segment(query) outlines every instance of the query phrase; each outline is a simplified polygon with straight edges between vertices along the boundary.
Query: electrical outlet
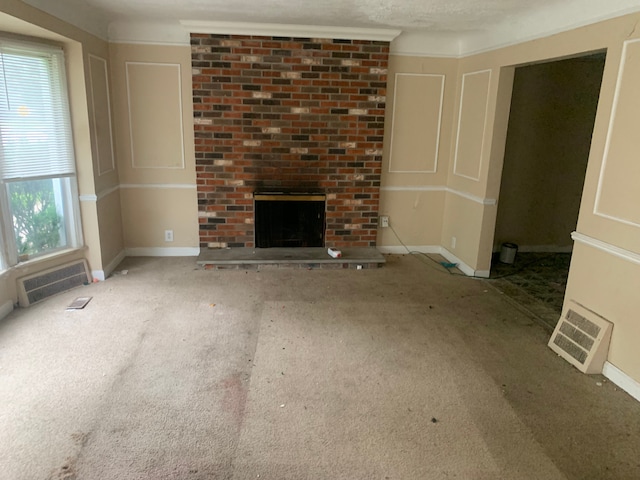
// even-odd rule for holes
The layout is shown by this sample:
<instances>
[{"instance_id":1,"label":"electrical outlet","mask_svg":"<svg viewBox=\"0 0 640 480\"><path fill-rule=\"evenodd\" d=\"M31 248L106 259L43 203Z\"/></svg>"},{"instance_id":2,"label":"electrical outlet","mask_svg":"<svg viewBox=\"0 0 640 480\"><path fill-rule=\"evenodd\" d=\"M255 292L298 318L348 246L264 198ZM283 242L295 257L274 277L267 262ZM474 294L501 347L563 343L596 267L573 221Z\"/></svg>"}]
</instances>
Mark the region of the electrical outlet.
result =
<instances>
[{"instance_id":1,"label":"electrical outlet","mask_svg":"<svg viewBox=\"0 0 640 480\"><path fill-rule=\"evenodd\" d=\"M380 227L387 228L385 227L389 227L389 216L387 215L382 215L384 216L380 216Z\"/></svg>"},{"instance_id":2,"label":"electrical outlet","mask_svg":"<svg viewBox=\"0 0 640 480\"><path fill-rule=\"evenodd\" d=\"M457 240L455 236L452 236L451 241L451 248L453 249L457 248L456 247Z\"/></svg>"},{"instance_id":3,"label":"electrical outlet","mask_svg":"<svg viewBox=\"0 0 640 480\"><path fill-rule=\"evenodd\" d=\"M174 238L173 230L165 230L164 234L165 238L165 242L173 242Z\"/></svg>"}]
</instances>

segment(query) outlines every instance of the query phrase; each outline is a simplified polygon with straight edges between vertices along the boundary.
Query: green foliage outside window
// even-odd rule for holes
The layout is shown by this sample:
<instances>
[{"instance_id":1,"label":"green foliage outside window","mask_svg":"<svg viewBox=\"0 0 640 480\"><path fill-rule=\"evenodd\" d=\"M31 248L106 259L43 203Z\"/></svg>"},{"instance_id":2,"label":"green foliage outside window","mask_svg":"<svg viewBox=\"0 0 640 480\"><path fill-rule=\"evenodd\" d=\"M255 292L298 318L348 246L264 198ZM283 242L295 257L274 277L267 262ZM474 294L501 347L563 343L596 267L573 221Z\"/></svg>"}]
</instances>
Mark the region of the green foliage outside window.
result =
<instances>
[{"instance_id":1,"label":"green foliage outside window","mask_svg":"<svg viewBox=\"0 0 640 480\"><path fill-rule=\"evenodd\" d=\"M19 256L31 255L57 248L60 244L60 229L62 220L57 212L53 188L51 180L31 180L33 181L18 182L10 184L10 206L13 219L16 243Z\"/></svg>"}]
</instances>

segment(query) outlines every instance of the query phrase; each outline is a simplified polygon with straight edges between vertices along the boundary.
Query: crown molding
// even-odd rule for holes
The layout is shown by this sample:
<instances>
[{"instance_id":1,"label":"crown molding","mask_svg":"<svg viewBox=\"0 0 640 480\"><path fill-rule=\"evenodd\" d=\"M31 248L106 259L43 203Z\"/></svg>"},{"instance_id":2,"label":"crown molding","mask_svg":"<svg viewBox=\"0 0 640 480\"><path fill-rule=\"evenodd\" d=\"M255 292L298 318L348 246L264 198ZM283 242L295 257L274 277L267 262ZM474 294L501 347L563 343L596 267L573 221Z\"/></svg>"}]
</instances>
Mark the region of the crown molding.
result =
<instances>
[{"instance_id":1,"label":"crown molding","mask_svg":"<svg viewBox=\"0 0 640 480\"><path fill-rule=\"evenodd\" d=\"M71 5L65 2L46 0L20 0L24 3L34 8L46 13L101 39L107 41L108 37L108 20L100 12L84 2L79 8L77 4Z\"/></svg>"},{"instance_id":2,"label":"crown molding","mask_svg":"<svg viewBox=\"0 0 640 480\"><path fill-rule=\"evenodd\" d=\"M390 53L393 55L404 56L425 57L456 58L460 57L460 39L459 35L445 32L434 32L412 31L410 32L402 32L398 37L394 39L390 46Z\"/></svg>"},{"instance_id":3,"label":"crown molding","mask_svg":"<svg viewBox=\"0 0 640 480\"><path fill-rule=\"evenodd\" d=\"M381 29L346 27L287 24L241 22L208 21L190 20L180 20L181 25L192 33L200 33L264 36L272 36L341 39L383 41L392 42L402 31L398 29Z\"/></svg>"},{"instance_id":4,"label":"crown molding","mask_svg":"<svg viewBox=\"0 0 640 480\"><path fill-rule=\"evenodd\" d=\"M497 50L544 38L639 12L640 6L637 0L608 0L608 11L604 13L600 11L598 3L580 4L580 0L565 0L552 9L535 12L512 21L503 23L483 32L463 34L459 36L460 48L459 58L463 58Z\"/></svg>"},{"instance_id":5,"label":"crown molding","mask_svg":"<svg viewBox=\"0 0 640 480\"><path fill-rule=\"evenodd\" d=\"M476 29L464 32L440 31L406 31L390 28L366 28L267 23L164 19L145 19L121 17L111 22L97 10L87 5L80 9L70 8L63 2L53 2L49 0L21 0L32 8L39 9L72 25L111 43L186 46L190 44L189 33L206 33L281 36L363 40L391 41L390 50L391 55L444 58L462 58L516 45L640 11L640 3L636 0L607 0L605 9L599 1L566 0L550 8L539 10L496 24L478 25ZM0 17L0 22L5 28L9 18L5 15ZM13 14L11 8L0 13Z\"/></svg>"}]
</instances>

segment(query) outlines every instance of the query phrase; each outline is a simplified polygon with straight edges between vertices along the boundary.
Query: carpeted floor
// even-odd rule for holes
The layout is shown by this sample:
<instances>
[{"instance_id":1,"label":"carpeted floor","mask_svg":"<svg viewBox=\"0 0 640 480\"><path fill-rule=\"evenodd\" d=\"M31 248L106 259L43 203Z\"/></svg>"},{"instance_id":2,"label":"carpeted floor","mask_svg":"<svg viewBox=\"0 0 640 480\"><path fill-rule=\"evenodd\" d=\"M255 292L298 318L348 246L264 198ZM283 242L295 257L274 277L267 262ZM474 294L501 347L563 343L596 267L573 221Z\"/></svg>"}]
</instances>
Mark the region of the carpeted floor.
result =
<instances>
[{"instance_id":1,"label":"carpeted floor","mask_svg":"<svg viewBox=\"0 0 640 480\"><path fill-rule=\"evenodd\" d=\"M600 376L584 376L547 348L548 333L485 281L456 276L409 255L388 257L385 268L369 270L293 270L270 268L254 271L202 270L189 258L135 258L125 260L116 275L106 281L66 293L10 315L0 325L0 479L274 479L492 479L640 479L640 404ZM65 307L77 296L94 297L84 310L66 312Z\"/></svg>"}]
</instances>

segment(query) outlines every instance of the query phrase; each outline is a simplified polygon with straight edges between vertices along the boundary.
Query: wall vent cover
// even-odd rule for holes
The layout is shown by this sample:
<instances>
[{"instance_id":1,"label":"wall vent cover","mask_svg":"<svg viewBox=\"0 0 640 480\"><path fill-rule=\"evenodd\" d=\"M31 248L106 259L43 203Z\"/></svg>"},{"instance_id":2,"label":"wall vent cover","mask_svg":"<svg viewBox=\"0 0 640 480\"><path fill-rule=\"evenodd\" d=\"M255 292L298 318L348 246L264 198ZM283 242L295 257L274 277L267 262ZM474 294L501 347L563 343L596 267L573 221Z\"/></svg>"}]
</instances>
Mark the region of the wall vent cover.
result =
<instances>
[{"instance_id":1,"label":"wall vent cover","mask_svg":"<svg viewBox=\"0 0 640 480\"><path fill-rule=\"evenodd\" d=\"M607 358L612 328L612 323L571 299L565 309L552 335L548 345L555 352L584 373L591 374L601 374L603 366Z\"/></svg>"},{"instance_id":2,"label":"wall vent cover","mask_svg":"<svg viewBox=\"0 0 640 480\"><path fill-rule=\"evenodd\" d=\"M80 260L35 273L18 279L18 285L19 305L26 307L54 295L71 289L89 282L90 278L87 264L85 260Z\"/></svg>"}]
</instances>

